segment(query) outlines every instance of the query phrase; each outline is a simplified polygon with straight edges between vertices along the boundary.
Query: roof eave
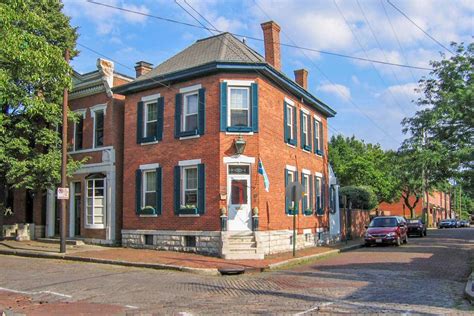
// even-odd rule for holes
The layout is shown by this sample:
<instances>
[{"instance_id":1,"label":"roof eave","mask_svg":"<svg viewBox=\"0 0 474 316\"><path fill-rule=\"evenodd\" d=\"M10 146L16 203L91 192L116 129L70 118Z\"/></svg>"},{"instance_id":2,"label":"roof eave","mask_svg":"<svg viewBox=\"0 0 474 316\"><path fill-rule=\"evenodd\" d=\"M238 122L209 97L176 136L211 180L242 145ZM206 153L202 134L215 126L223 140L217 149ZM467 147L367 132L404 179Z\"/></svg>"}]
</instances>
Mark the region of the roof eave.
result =
<instances>
[{"instance_id":1,"label":"roof eave","mask_svg":"<svg viewBox=\"0 0 474 316\"><path fill-rule=\"evenodd\" d=\"M206 64L176 72L162 75L140 81L136 81L119 86L112 89L114 93L126 95L163 85L173 81L178 81L200 76L211 73L225 70L230 71L260 71L278 84L286 86L293 93L297 96L302 98L307 103L315 107L329 117L334 117L336 112L326 104L315 97L306 90L285 76L280 72L276 70L264 63L257 63L221 62L211 62Z\"/></svg>"}]
</instances>

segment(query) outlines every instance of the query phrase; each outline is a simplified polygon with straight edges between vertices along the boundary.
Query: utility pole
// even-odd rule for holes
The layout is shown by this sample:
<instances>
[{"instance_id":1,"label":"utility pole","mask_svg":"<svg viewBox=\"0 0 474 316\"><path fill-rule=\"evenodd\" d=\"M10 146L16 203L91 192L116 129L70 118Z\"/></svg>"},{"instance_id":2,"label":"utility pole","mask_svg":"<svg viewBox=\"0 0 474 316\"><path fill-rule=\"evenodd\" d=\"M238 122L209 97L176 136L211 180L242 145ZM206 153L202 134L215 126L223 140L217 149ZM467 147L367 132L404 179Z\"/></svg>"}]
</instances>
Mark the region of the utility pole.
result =
<instances>
[{"instance_id":1,"label":"utility pole","mask_svg":"<svg viewBox=\"0 0 474 316\"><path fill-rule=\"evenodd\" d=\"M459 218L461 221L462 207L462 188L460 184L459 195Z\"/></svg>"},{"instance_id":2,"label":"utility pole","mask_svg":"<svg viewBox=\"0 0 474 316\"><path fill-rule=\"evenodd\" d=\"M67 119L68 97L68 91L66 86L63 93L62 118L62 153L61 176L61 188L64 190L67 186L67 172L66 174L67 166ZM66 253L66 205L67 199L63 197L60 201L60 253ZM68 64L69 62L69 51L67 48L65 54L65 59ZM59 193L58 196L59 199Z\"/></svg>"}]
</instances>

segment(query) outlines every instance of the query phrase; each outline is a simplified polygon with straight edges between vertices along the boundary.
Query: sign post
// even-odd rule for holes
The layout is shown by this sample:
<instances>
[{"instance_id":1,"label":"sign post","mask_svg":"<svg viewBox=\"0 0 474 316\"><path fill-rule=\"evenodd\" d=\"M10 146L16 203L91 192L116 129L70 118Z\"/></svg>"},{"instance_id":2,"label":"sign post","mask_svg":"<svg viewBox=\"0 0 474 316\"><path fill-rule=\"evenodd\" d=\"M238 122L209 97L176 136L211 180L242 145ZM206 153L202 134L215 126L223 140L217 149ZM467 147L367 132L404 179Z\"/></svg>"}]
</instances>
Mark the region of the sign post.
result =
<instances>
[{"instance_id":1,"label":"sign post","mask_svg":"<svg viewBox=\"0 0 474 316\"><path fill-rule=\"evenodd\" d=\"M293 213L293 257L297 256L296 255L296 215L298 207L299 202L302 198L304 193L304 189L301 183L297 182L292 182L287 185L285 195L286 197L293 205L292 209Z\"/></svg>"}]
</instances>

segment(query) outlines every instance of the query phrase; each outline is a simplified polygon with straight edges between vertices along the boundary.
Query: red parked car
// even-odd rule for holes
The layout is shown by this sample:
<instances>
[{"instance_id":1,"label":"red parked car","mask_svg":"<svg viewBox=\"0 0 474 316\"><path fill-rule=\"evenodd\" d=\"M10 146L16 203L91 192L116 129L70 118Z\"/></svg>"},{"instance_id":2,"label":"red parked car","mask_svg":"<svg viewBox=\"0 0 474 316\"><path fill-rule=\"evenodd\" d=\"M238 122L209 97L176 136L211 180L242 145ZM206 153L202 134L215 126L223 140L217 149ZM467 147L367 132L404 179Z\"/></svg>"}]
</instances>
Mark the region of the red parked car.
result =
<instances>
[{"instance_id":1,"label":"red parked car","mask_svg":"<svg viewBox=\"0 0 474 316\"><path fill-rule=\"evenodd\" d=\"M408 240L407 230L408 231L406 220L402 217L396 216L383 216L381 217L376 217L372 220L367 228L365 236L365 245L368 246L376 244L394 244L400 246L402 242L406 244Z\"/></svg>"}]
</instances>

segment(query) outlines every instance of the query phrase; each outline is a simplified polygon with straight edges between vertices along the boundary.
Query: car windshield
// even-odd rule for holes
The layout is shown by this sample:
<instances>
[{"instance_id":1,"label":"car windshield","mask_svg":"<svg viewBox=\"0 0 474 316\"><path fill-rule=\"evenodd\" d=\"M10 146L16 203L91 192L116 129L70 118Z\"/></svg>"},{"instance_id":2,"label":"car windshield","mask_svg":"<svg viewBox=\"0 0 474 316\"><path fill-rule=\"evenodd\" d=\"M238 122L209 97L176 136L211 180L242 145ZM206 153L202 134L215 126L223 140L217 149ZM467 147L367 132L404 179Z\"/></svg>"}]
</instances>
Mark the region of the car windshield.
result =
<instances>
[{"instance_id":1,"label":"car windshield","mask_svg":"<svg viewBox=\"0 0 474 316\"><path fill-rule=\"evenodd\" d=\"M369 226L370 227L395 227L397 226L397 222L396 218L377 218L373 219Z\"/></svg>"}]
</instances>

